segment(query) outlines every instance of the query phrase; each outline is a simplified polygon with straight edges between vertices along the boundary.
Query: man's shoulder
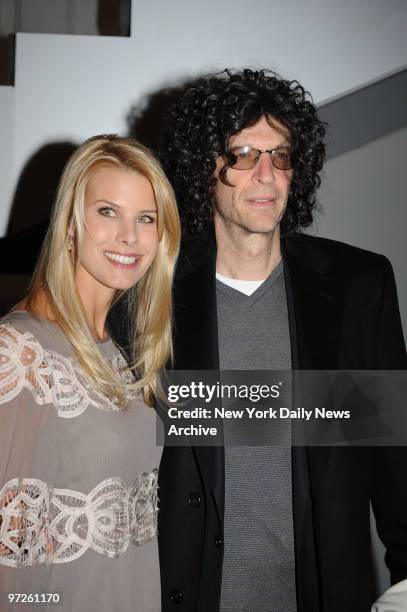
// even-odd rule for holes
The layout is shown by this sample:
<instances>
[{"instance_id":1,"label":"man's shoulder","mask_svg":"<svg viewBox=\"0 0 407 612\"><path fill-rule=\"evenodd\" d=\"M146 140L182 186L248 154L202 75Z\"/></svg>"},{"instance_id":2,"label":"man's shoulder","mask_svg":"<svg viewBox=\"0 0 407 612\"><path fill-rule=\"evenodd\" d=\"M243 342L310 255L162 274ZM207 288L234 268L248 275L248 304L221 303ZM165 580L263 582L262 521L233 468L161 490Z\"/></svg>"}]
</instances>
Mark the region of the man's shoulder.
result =
<instances>
[{"instance_id":1,"label":"man's shoulder","mask_svg":"<svg viewBox=\"0 0 407 612\"><path fill-rule=\"evenodd\" d=\"M391 270L391 265L385 256L359 247L328 238L299 233L294 233L284 236L283 242L290 260L295 259L307 267L311 267L322 273L330 271L340 275L350 275L370 272L376 275L378 269ZM189 239L183 241L177 265L176 278L180 280L196 270L211 269L215 267L213 263L216 256L216 243L214 237Z\"/></svg>"},{"instance_id":2,"label":"man's shoulder","mask_svg":"<svg viewBox=\"0 0 407 612\"><path fill-rule=\"evenodd\" d=\"M293 233L285 236L284 240L288 247L296 251L304 250L304 251L324 254L334 257L345 257L377 260L384 258L380 254L352 245L339 241L323 237L300 233ZM204 238L195 238L182 240L179 261L183 266L192 266L216 252L216 242L213 236Z\"/></svg>"},{"instance_id":3,"label":"man's shoulder","mask_svg":"<svg viewBox=\"0 0 407 612\"><path fill-rule=\"evenodd\" d=\"M304 258L312 262L317 266L326 266L348 270L355 267L374 268L390 265L386 257L380 254L352 245L335 240L307 234L292 234L285 237L285 242L287 251L302 259Z\"/></svg>"}]
</instances>

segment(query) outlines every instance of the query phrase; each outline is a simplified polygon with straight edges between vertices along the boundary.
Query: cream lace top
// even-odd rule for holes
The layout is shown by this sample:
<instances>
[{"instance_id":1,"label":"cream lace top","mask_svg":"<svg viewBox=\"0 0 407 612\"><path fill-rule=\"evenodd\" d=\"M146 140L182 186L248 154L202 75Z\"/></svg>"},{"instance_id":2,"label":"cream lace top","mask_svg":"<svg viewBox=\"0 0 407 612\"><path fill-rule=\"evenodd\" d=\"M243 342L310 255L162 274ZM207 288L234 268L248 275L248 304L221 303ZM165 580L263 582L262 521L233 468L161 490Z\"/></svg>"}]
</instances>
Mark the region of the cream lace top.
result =
<instances>
[{"instance_id":1,"label":"cream lace top","mask_svg":"<svg viewBox=\"0 0 407 612\"><path fill-rule=\"evenodd\" d=\"M126 410L121 410L111 401L94 391L85 378L62 332L54 324L17 311L0 320L0 572L1 610L7 609L5 592L62 592L63 609L72 610L119 610L160 610L160 590L157 545L157 477L161 448L155 445L156 429L155 413L133 391ZM126 381L132 379L123 358L112 342L99 343L99 349ZM120 582L120 589L111 588L116 572ZM35 609L48 609L36 603Z\"/></svg>"}]
</instances>

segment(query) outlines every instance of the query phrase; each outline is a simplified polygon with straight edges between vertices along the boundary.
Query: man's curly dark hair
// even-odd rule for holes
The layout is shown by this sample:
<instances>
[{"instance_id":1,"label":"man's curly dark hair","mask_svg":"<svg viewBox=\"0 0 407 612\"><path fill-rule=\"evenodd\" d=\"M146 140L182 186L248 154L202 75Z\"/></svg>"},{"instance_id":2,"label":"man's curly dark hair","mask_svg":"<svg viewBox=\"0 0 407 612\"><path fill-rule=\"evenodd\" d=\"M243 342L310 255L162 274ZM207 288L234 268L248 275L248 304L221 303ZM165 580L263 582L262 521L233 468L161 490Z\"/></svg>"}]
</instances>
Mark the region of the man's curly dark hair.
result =
<instances>
[{"instance_id":1,"label":"man's curly dark hair","mask_svg":"<svg viewBox=\"0 0 407 612\"><path fill-rule=\"evenodd\" d=\"M159 157L175 191L185 231L190 236L201 236L207 233L212 224L214 195L216 158L225 154L230 137L244 129L253 125L263 116L275 118L289 130L292 149L293 176L288 204L281 226L283 233L297 231L310 225L313 220L313 210L316 203L315 193L321 182L319 174L322 167L325 154L325 126L318 118L309 95L297 81L286 81L273 71L245 69L237 72L229 70L197 80L173 106L170 110L162 140Z\"/></svg>"}]
</instances>

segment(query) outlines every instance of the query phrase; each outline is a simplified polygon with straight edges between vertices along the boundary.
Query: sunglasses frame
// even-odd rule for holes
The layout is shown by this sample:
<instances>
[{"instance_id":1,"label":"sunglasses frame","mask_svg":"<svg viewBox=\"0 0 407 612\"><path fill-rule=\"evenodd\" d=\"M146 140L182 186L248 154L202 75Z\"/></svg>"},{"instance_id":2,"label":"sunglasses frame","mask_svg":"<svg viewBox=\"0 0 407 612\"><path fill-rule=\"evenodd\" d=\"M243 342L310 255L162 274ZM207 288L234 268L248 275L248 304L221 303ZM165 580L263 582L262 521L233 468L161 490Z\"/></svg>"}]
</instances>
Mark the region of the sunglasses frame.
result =
<instances>
[{"instance_id":1,"label":"sunglasses frame","mask_svg":"<svg viewBox=\"0 0 407 612\"><path fill-rule=\"evenodd\" d=\"M225 155L226 160L228 167L237 170L246 170L253 169L257 163L260 158L261 154L265 153L269 153L272 165L277 169L282 170L292 170L292 165L291 157L289 154L289 167L281 167L276 164L275 153L282 150L287 150L291 155L291 147L287 146L279 146L272 149L267 150L261 150L256 148L249 145L244 145L231 148L226 150ZM254 163L247 168L241 168L235 167L235 165L231 163L236 156L234 152L238 150L244 151L242 152L256 151L258 155L253 159Z\"/></svg>"}]
</instances>

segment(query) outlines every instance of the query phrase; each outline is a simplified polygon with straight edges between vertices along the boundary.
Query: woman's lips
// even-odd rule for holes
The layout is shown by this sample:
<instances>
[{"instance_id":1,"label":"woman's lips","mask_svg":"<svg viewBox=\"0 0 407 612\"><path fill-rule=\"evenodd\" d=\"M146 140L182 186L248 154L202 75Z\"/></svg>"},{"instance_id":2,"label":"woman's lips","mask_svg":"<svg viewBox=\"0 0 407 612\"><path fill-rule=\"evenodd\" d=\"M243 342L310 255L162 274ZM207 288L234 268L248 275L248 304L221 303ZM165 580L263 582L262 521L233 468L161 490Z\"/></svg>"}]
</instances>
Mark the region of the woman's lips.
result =
<instances>
[{"instance_id":1,"label":"woman's lips","mask_svg":"<svg viewBox=\"0 0 407 612\"><path fill-rule=\"evenodd\" d=\"M111 264L117 267L124 269L130 269L136 267L142 255L132 253L128 254L122 254L115 252L105 251L104 254L109 260Z\"/></svg>"}]
</instances>

